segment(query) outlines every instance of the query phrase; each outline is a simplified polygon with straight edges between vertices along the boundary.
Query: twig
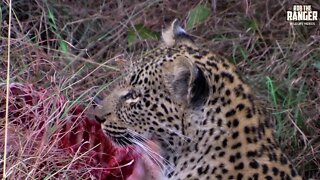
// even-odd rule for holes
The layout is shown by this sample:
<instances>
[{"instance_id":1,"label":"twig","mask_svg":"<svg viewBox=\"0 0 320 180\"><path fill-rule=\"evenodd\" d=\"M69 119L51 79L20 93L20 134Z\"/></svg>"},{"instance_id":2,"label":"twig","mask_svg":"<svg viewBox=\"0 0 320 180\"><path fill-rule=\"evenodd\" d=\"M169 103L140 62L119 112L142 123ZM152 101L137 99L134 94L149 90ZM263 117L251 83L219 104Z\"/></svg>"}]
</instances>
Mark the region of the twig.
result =
<instances>
[{"instance_id":1,"label":"twig","mask_svg":"<svg viewBox=\"0 0 320 180\"><path fill-rule=\"evenodd\" d=\"M9 0L9 14L8 33L8 42L7 61L7 68L6 87L6 103L5 122L5 137L3 161L3 174L2 179L5 180L6 176L6 162L7 150L8 132L8 120L9 102L9 93L10 87L9 89L10 81L10 43L11 25L11 19L12 13L11 15L12 8L12 4L11 0Z\"/></svg>"}]
</instances>

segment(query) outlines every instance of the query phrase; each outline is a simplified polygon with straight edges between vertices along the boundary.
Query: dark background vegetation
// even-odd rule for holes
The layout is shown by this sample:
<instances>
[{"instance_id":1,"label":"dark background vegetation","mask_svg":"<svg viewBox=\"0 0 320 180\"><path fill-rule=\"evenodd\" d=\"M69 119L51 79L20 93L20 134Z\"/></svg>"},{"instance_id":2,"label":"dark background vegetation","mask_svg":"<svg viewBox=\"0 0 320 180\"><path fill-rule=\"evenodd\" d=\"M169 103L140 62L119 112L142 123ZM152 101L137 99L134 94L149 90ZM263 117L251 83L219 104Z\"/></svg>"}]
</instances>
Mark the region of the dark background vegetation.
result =
<instances>
[{"instance_id":1,"label":"dark background vegetation","mask_svg":"<svg viewBox=\"0 0 320 180\"><path fill-rule=\"evenodd\" d=\"M264 1L242 0L210 0L183 0L179 1L163 0L111 0L13 0L12 5L13 10L12 19L11 46L11 82L25 84L31 84L37 87L47 88L68 98L74 104L85 104L89 102L92 91L101 91L120 75L119 70L129 68L131 61L137 59L153 47L157 46L161 31L165 27L175 18L179 19L181 23L200 45L211 50L216 51L224 55L237 65L241 73L253 88L266 111L275 123L277 138L281 146L302 175L306 178L320 178L320 39L320 26L318 20L314 26L291 26L286 20L286 11L292 8L292 4L311 4L314 10L320 10L320 2L316 0L268 0ZM0 84L3 89L6 78L8 26L8 1L1 1L0 25ZM19 159L12 158L9 165L19 167ZM3 131L3 122L0 129Z\"/></svg>"}]
</instances>

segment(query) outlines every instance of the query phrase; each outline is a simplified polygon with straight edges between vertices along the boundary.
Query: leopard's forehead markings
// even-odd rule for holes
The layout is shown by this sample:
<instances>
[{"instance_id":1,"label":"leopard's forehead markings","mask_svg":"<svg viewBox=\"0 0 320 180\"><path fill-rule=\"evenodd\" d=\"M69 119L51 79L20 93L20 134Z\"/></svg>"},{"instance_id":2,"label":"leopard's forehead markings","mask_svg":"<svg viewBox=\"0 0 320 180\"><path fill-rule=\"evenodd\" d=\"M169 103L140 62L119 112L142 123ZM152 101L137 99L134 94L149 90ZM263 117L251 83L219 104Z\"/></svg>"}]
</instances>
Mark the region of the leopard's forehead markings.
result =
<instances>
[{"instance_id":1,"label":"leopard's forehead markings","mask_svg":"<svg viewBox=\"0 0 320 180\"><path fill-rule=\"evenodd\" d=\"M165 48L154 52L141 59L139 64L133 69L131 71L128 76L129 76L129 84L131 85L142 84L143 82L146 83L148 79L152 77L159 76L159 72L162 72L161 67L163 63L169 61L173 61L173 57L177 56L182 55L182 53L175 49L171 48ZM140 62L143 61L145 62Z\"/></svg>"}]
</instances>

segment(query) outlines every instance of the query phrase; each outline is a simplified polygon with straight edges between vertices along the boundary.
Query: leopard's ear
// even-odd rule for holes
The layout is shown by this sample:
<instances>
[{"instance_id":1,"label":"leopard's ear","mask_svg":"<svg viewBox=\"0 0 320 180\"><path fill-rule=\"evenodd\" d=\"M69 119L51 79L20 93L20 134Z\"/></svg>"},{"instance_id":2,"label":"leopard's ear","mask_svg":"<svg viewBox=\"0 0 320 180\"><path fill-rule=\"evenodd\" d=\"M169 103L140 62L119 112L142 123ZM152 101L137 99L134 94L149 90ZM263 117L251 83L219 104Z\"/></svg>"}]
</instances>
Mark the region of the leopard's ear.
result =
<instances>
[{"instance_id":1,"label":"leopard's ear","mask_svg":"<svg viewBox=\"0 0 320 180\"><path fill-rule=\"evenodd\" d=\"M164 72L165 83L173 97L175 101L188 107L193 106L199 106L207 100L209 92L209 87L206 79L203 73L200 68L199 68L193 63L184 57L180 56L175 59L175 60L171 62L167 62L164 66L163 72Z\"/></svg>"},{"instance_id":2,"label":"leopard's ear","mask_svg":"<svg viewBox=\"0 0 320 180\"><path fill-rule=\"evenodd\" d=\"M177 19L176 18L166 30L162 32L162 38L166 46L171 47L177 44L187 44L191 46L194 46L194 42L192 37L180 26Z\"/></svg>"}]
</instances>

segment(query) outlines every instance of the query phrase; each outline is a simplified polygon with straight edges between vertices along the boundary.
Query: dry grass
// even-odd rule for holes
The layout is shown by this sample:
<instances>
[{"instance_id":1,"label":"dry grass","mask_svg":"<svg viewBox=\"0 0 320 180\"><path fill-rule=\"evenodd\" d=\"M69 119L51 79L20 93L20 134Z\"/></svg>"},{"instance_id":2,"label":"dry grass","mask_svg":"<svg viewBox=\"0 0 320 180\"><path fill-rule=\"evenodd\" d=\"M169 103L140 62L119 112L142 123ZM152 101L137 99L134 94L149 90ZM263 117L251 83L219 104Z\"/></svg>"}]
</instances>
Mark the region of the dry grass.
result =
<instances>
[{"instance_id":1,"label":"dry grass","mask_svg":"<svg viewBox=\"0 0 320 180\"><path fill-rule=\"evenodd\" d=\"M118 176L124 179L132 171L132 160L139 155L134 154L125 149L115 149L105 137L101 129L100 124L89 119L83 114L84 110L75 103L68 100L59 92L54 89L49 88L37 88L32 85L24 85L16 83L10 84L9 115L8 134L7 155L6 159L7 167L6 173L8 179L64 179L68 178L75 179L88 179L92 178L105 179L114 179ZM4 131L0 131L0 136L4 138ZM0 117L3 117L4 111L0 110ZM4 105L4 99L1 99L0 104ZM0 143L0 148L3 149L4 143ZM2 89L5 84L0 84ZM4 95L0 94L2 98ZM128 174L121 174L126 172Z\"/></svg>"},{"instance_id":2,"label":"dry grass","mask_svg":"<svg viewBox=\"0 0 320 180\"><path fill-rule=\"evenodd\" d=\"M41 100L31 104L13 96L9 99L12 104L21 104L18 117L14 112L10 112L7 169L8 179L31 178L29 179L66 177L75 178L93 178L90 165L83 163L89 155L83 151L75 156L65 153L59 146L51 125L58 117L62 121L56 126L61 127L71 116L69 112L76 105L90 104L92 92L103 91L119 74L119 70L127 67L131 60L156 45L156 41L140 39L132 46L128 47L126 34L138 24L142 24L157 33L174 18L179 18L184 25L188 19L188 12L198 4L206 5L212 12L208 19L189 31L201 45L222 53L237 65L240 71L254 88L271 118L275 121L277 137L282 147L305 178L320 178L320 61L320 29L319 22L314 26L290 26L285 19L285 11L291 8L293 4L312 4L313 10L320 10L320 4L315 1L289 0L250 1L244 0L212 1L159 1L153 0L133 2L129 0L115 1L91 1L81 0L77 1L57 0L48 1L34 0L13 1L13 12L11 42L11 83L25 84L20 89L28 90L27 94L34 96ZM0 72L0 101L4 101L6 74L6 68L8 28L8 7L5 1L1 5L0 58L0 67L4 70ZM4 124L1 118L0 127L0 141L3 142L3 132ZM39 131L37 124L31 122L42 122L48 126L41 126L44 130ZM31 91L27 88L32 83ZM27 113L29 119L24 119Z\"/></svg>"}]
</instances>

